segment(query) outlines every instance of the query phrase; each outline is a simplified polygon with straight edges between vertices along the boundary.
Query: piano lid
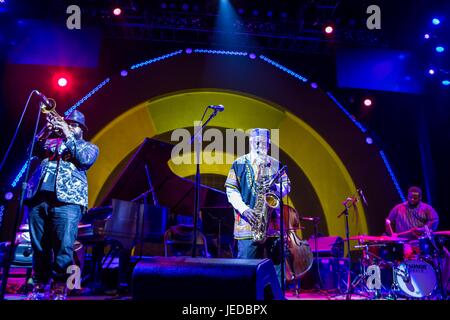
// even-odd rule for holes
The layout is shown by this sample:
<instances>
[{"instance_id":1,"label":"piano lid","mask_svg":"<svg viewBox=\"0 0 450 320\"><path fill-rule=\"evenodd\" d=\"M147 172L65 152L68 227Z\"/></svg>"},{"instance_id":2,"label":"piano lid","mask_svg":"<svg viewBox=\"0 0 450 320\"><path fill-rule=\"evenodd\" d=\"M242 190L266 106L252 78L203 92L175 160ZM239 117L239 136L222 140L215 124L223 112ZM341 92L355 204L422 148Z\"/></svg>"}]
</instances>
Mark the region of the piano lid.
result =
<instances>
[{"instance_id":1,"label":"piano lid","mask_svg":"<svg viewBox=\"0 0 450 320\"><path fill-rule=\"evenodd\" d=\"M113 199L118 199L131 201L150 189L147 177L145 166L147 164L152 184L155 190L158 204L169 208L172 213L184 215L193 215L194 209L195 183L191 180L182 178L173 173L168 166L173 146L174 145L154 139L146 138L131 157L121 172L117 175L110 188L100 202L100 206L110 205ZM203 185L200 186L200 207L230 207L225 192ZM152 196L149 192L148 202L152 203Z\"/></svg>"}]
</instances>

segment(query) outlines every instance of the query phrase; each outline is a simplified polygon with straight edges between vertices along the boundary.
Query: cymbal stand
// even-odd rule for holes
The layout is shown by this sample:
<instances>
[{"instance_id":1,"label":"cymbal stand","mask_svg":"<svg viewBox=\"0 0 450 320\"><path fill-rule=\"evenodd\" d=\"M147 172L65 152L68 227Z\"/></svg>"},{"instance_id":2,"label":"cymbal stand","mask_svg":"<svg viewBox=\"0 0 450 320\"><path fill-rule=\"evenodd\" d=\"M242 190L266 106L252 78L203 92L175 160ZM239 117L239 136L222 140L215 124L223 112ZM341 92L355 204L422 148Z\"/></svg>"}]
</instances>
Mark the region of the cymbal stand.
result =
<instances>
[{"instance_id":1,"label":"cymbal stand","mask_svg":"<svg viewBox=\"0 0 450 320\"><path fill-rule=\"evenodd\" d=\"M381 289L375 289L375 294L371 299L377 299L382 298L382 290L386 291L390 291L388 296L391 296L396 301L396 296L394 292L398 291L398 284L396 280L396 273L398 268L392 262L385 259L369 251L369 247L383 247L387 244L365 244L361 245L355 246L355 248L364 248L364 257L363 259L369 262L371 257L376 259L381 263L388 265L392 268L393 272L393 284L389 290L381 283ZM364 277L361 274L357 277L362 277L365 281L366 274L366 270L362 267ZM366 281L364 288L367 292L368 290Z\"/></svg>"}]
</instances>

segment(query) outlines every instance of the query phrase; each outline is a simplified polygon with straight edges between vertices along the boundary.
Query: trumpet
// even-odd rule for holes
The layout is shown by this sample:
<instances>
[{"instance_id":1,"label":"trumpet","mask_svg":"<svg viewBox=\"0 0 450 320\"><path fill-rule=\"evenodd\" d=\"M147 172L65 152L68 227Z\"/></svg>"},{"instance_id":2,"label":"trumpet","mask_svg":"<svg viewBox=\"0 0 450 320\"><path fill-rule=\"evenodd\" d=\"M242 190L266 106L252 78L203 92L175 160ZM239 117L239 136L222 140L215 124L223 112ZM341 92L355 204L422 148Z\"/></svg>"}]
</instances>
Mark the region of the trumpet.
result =
<instances>
[{"instance_id":1,"label":"trumpet","mask_svg":"<svg viewBox=\"0 0 450 320\"><path fill-rule=\"evenodd\" d=\"M49 136L53 134L57 136L63 135L59 128L55 128L55 124L59 122L60 123L66 122L62 116L57 113L56 108L56 103L50 106L41 102L40 107L40 111L44 114L46 114L46 118L47 122L46 126L41 130L37 137L38 140L46 140Z\"/></svg>"}]
</instances>

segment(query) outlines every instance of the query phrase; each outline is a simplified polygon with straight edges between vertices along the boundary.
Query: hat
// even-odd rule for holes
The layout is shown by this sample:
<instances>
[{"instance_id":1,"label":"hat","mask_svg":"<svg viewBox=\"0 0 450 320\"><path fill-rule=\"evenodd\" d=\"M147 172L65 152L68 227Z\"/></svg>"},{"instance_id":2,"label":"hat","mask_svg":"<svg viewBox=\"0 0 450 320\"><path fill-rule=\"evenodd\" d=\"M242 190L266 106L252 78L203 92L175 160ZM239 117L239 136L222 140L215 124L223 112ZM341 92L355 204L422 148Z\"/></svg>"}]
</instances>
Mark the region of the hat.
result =
<instances>
[{"instance_id":1,"label":"hat","mask_svg":"<svg viewBox=\"0 0 450 320\"><path fill-rule=\"evenodd\" d=\"M253 128L255 129L251 129L250 134L250 138L251 138L260 137L258 136L264 137L268 140L270 140L270 132L268 129L262 128Z\"/></svg>"},{"instance_id":2,"label":"hat","mask_svg":"<svg viewBox=\"0 0 450 320\"><path fill-rule=\"evenodd\" d=\"M76 110L75 110L72 112L64 118L65 121L70 122L75 122L79 124L80 124L84 131L87 131L88 129L85 123L85 116L80 111Z\"/></svg>"}]
</instances>

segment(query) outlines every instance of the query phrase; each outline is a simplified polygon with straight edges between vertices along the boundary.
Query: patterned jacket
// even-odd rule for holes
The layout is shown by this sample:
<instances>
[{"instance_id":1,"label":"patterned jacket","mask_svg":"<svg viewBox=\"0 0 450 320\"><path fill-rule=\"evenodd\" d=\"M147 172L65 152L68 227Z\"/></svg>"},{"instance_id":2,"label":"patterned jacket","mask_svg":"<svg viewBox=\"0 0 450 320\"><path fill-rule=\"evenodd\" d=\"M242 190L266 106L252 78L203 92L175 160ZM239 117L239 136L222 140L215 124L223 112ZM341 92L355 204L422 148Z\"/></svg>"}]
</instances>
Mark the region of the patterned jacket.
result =
<instances>
[{"instance_id":1,"label":"patterned jacket","mask_svg":"<svg viewBox=\"0 0 450 320\"><path fill-rule=\"evenodd\" d=\"M97 146L82 139L78 140L74 138L70 138L65 141L59 137L55 139L48 139L44 142L37 141L36 144L34 155L41 160L40 166L34 172L28 183L28 188L26 194L26 199L31 200L37 193L44 177L49 166L49 159L58 149L60 154L57 158L56 179L56 196L58 200L65 203L76 204L87 208L88 204L88 185L86 172L94 163L98 156L99 150Z\"/></svg>"},{"instance_id":2,"label":"patterned jacket","mask_svg":"<svg viewBox=\"0 0 450 320\"><path fill-rule=\"evenodd\" d=\"M233 163L231 167L225 184L228 200L234 208L234 215L235 219L234 228L234 235L235 239L251 239L253 236L251 225L240 216L247 208L254 208L257 197L256 183L257 177L255 176L256 168L251 162L251 158L248 153L236 159ZM275 237L279 235L279 210L275 210L269 218L269 224L267 234L268 237ZM271 164L269 171L270 177L273 177L281 167L279 161L274 158L269 156ZM290 191L290 181L286 173L283 173L281 177L283 188L283 196L287 195ZM279 194L280 184L274 184L275 189L277 195Z\"/></svg>"}]
</instances>

